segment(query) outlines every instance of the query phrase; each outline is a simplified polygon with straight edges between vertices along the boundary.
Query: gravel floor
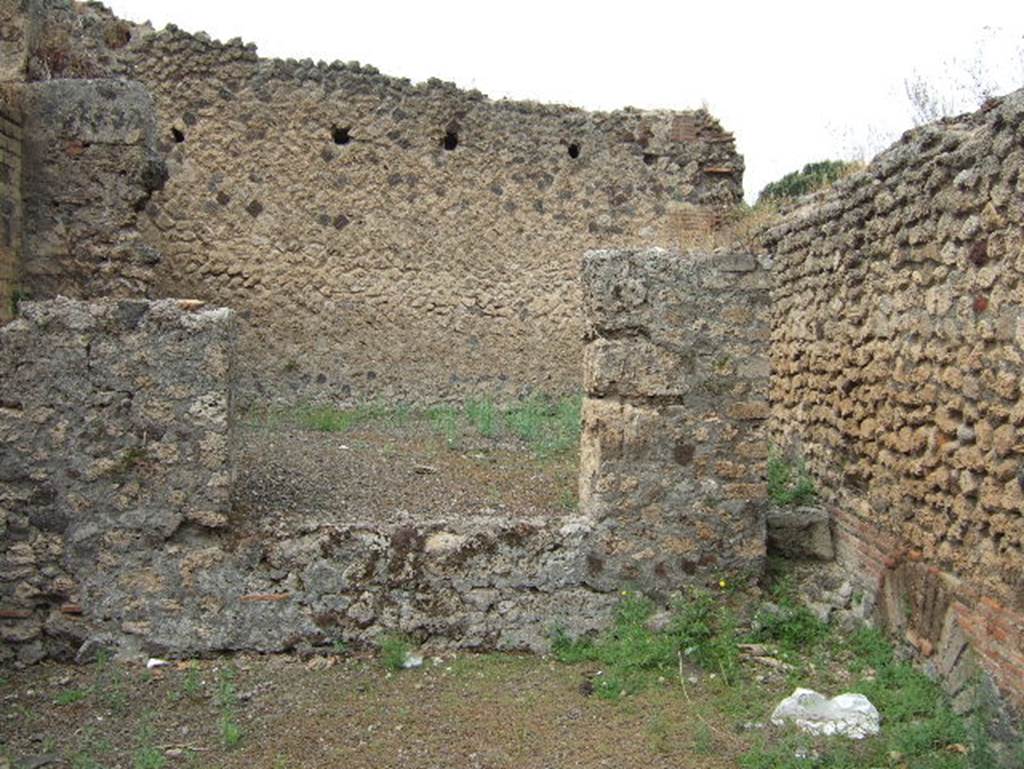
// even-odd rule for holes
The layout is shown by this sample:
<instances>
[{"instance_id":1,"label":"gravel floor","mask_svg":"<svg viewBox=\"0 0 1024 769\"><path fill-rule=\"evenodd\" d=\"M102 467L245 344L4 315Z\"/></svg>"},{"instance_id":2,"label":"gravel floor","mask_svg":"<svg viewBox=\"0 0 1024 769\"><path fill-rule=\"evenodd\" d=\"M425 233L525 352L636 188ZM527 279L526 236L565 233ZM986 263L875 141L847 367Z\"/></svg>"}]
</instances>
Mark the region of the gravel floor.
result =
<instances>
[{"instance_id":1,"label":"gravel floor","mask_svg":"<svg viewBox=\"0 0 1024 769\"><path fill-rule=\"evenodd\" d=\"M576 509L577 452L542 458L513 436L489 438L478 435L460 435L453 445L421 421L399 425L372 423L340 432L324 432L287 427L243 425L237 430L235 508L243 516L295 514L336 521L388 521L407 516L426 518L462 516L530 517L567 514Z\"/></svg>"},{"instance_id":2,"label":"gravel floor","mask_svg":"<svg viewBox=\"0 0 1024 769\"><path fill-rule=\"evenodd\" d=\"M293 656L241 657L195 661L148 672L141 664L74 667L49 663L6 674L0 681L0 766L87 769L431 769L540 769L548 767L616 768L620 767L725 769L736 765L736 751L744 746L699 730L694 707L671 682L628 703L609 702L585 693L583 684L597 672L593 667L558 665L542 658L500 655L429 658L423 668L392 674L367 657L299 659ZM708 697L703 685L693 686L693 702ZM234 725L236 739L225 741L226 726Z\"/></svg>"}]
</instances>

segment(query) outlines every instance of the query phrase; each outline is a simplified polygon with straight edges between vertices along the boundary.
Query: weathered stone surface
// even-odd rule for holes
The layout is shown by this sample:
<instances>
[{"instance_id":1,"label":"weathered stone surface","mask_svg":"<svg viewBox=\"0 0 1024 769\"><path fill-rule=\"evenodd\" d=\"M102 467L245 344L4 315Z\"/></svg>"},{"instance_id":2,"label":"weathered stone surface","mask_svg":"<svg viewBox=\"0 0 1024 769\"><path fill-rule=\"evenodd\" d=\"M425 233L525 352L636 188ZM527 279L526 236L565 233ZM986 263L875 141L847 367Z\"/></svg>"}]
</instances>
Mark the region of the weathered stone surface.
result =
<instances>
[{"instance_id":1,"label":"weathered stone surface","mask_svg":"<svg viewBox=\"0 0 1024 769\"><path fill-rule=\"evenodd\" d=\"M156 150L156 119L154 102L139 83L115 80L55 80L31 84L23 90L24 141L24 245L18 283L36 298L60 294L84 298L103 295L140 296L149 293L160 258L158 252L140 238L136 229L139 213L165 181L166 169Z\"/></svg>"},{"instance_id":2,"label":"weathered stone surface","mask_svg":"<svg viewBox=\"0 0 1024 769\"><path fill-rule=\"evenodd\" d=\"M21 187L22 165L22 117L20 95L11 89L2 86L2 77L0 77L0 322L11 318L14 303L17 266L21 260L22 242L22 196ZM6 61L8 41L0 41L0 61ZM4 16L10 13L9 6L0 11L0 27L5 23Z\"/></svg>"},{"instance_id":3,"label":"weathered stone surface","mask_svg":"<svg viewBox=\"0 0 1024 769\"><path fill-rule=\"evenodd\" d=\"M826 560L832 560L834 556L829 514L824 508L807 506L795 508L777 507L773 506L768 509L766 516L767 544L768 553L788 558Z\"/></svg>"},{"instance_id":4,"label":"weathered stone surface","mask_svg":"<svg viewBox=\"0 0 1024 769\"><path fill-rule=\"evenodd\" d=\"M578 257L585 249L642 242L674 244L683 206L702 227L740 200L743 164L730 137L708 113L625 110L605 113L524 102L495 101L436 80L416 85L380 74L368 65L264 60L240 41L221 43L171 27L161 31L117 20L100 6L33 0L23 5L35 28L25 55L31 87L58 97L99 78L136 81L150 93L158 156L170 173L165 187L151 195L134 225L148 251L124 254L111 271L76 269L98 262L74 246L74 228L104 223L93 213L61 218L73 236L63 255L55 232L44 226L23 282L34 295L96 296L129 290L153 296L197 296L238 310L240 329L239 399L445 401L472 394L506 397L539 390L566 392L578 389L581 353ZM70 178L107 178L88 163L105 149L101 140L61 160ZM48 156L66 155L69 145L48 143Z\"/></svg>"},{"instance_id":5,"label":"weathered stone surface","mask_svg":"<svg viewBox=\"0 0 1024 769\"><path fill-rule=\"evenodd\" d=\"M962 608L956 614L981 663L1005 693L1024 709L1021 644L1024 609L1024 512L1019 431L1024 418L1020 387L1024 369L1021 342L1024 199L1024 154L1018 149L1024 118L1024 90L991 102L977 113L912 130L861 173L841 181L763 235L763 246L773 255L771 435L776 444L803 454L824 502L834 513L837 552L853 578L870 593L878 589L879 619L926 662L937 654L947 675L953 666L941 630L954 599Z\"/></svg>"},{"instance_id":6,"label":"weathered stone surface","mask_svg":"<svg viewBox=\"0 0 1024 769\"><path fill-rule=\"evenodd\" d=\"M596 579L612 585L617 579L660 591L696 581L717 582L720 577L759 574L765 553L762 421L768 381L765 368L745 365L766 355L767 287L765 271L752 256L724 254L682 256L675 252L654 249L643 251L602 251L588 253L583 265L585 324L587 336L580 489L581 511L612 527L607 549L593 552L588 563ZM742 309L746 322L735 322Z\"/></svg>"},{"instance_id":7,"label":"weathered stone surface","mask_svg":"<svg viewBox=\"0 0 1024 769\"><path fill-rule=\"evenodd\" d=\"M231 388L235 333L233 312L178 300L107 300L91 302L60 300L23 303L19 317L0 328L0 454L0 632L5 658L28 663L49 655L87 659L101 647L139 654L182 655L237 649L275 651L338 640L369 643L382 632L400 630L439 645L474 648L544 649L555 625L579 636L604 626L618 593L592 572L592 553L609 551L609 529L588 518L416 520L344 524L286 514L243 517L231 508Z\"/></svg>"},{"instance_id":8,"label":"weathered stone surface","mask_svg":"<svg viewBox=\"0 0 1024 769\"><path fill-rule=\"evenodd\" d=\"M76 627L124 616L129 604L154 599L172 584L155 566L167 541L187 541L203 529L190 522L228 514L231 471L227 438L230 427L228 376L234 341L233 315L224 309L183 312L174 300L79 302L61 299L50 302L22 302L19 317L0 328L0 490L0 506L5 512L5 535L0 541L0 602L29 614L24 626L5 625L5 639L25 641L28 624L45 632L48 647L55 653L84 634ZM59 609L73 605L84 607L83 618Z\"/></svg>"}]
</instances>

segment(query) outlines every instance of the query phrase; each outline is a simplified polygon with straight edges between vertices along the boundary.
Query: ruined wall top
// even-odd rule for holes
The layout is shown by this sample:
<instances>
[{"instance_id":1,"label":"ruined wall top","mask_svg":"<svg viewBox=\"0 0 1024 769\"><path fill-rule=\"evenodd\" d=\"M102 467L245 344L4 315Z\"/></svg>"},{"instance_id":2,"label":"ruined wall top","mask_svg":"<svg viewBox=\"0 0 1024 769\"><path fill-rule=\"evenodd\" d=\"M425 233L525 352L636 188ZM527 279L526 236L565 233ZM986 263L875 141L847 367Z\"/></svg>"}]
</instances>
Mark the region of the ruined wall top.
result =
<instances>
[{"instance_id":1,"label":"ruined wall top","mask_svg":"<svg viewBox=\"0 0 1024 769\"><path fill-rule=\"evenodd\" d=\"M556 105L500 101L435 80L415 85L361 65L265 60L238 40L221 43L171 27L160 31L118 20L99 5L35 0L22 20L22 47L6 44L4 72L16 74L31 97L26 134L42 138L33 144L31 178L69 178L74 189L122 191L118 194L61 196L51 184L26 189L24 261L19 281L35 296L190 296L239 309L241 398L246 402L312 400L347 402L369 399L436 401L485 394L506 398L537 391L566 392L578 389L582 350L578 276L580 255L588 248L675 244L687 228L705 227L741 199L742 162L731 136L706 112L588 111ZM153 115L136 117L140 140L116 158L109 143L47 127L59 104L80 104L82 115L62 120L72 126L96 106L111 79L134 81L152 97ZM62 87L84 93L82 99L68 101ZM166 175L151 173L153 157L164 164Z\"/></svg>"}]
</instances>

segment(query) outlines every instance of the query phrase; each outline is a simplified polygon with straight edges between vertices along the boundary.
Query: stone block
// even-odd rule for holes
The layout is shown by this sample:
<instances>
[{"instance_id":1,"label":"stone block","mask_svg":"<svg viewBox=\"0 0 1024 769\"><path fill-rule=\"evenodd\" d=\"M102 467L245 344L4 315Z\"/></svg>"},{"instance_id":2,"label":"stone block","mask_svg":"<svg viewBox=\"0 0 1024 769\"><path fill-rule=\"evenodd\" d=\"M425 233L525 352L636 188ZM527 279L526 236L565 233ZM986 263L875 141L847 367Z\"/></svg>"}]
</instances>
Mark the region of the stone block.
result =
<instances>
[{"instance_id":1,"label":"stone block","mask_svg":"<svg viewBox=\"0 0 1024 769\"><path fill-rule=\"evenodd\" d=\"M788 558L830 561L834 558L834 552L829 512L821 507L806 506L793 508L772 506L766 511L766 521L769 553Z\"/></svg>"}]
</instances>

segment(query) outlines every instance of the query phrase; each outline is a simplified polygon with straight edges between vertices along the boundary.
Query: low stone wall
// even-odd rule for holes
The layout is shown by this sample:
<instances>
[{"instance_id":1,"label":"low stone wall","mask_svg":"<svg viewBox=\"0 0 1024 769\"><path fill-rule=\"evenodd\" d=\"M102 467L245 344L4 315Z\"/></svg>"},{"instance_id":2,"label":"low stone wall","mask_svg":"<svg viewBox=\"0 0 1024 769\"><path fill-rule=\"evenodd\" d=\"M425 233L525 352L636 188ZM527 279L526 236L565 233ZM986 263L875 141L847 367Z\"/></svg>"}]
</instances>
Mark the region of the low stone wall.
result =
<instances>
[{"instance_id":1,"label":"low stone wall","mask_svg":"<svg viewBox=\"0 0 1024 769\"><path fill-rule=\"evenodd\" d=\"M803 207L766 235L765 245L775 258L775 285L772 299L773 439L805 457L833 514L838 557L871 593L879 592L880 619L946 676L952 694L963 693L969 667L965 642L1019 710L1024 703L1024 447L1021 443L1024 320L1020 286L1024 269L1024 91L991 102L977 114L915 129L877 158L865 172L842 181L822 199Z\"/></svg>"},{"instance_id":2,"label":"low stone wall","mask_svg":"<svg viewBox=\"0 0 1024 769\"><path fill-rule=\"evenodd\" d=\"M233 362L236 333L233 313L191 300L59 300L22 303L19 316L0 330L0 465L0 658L27 663L48 656L85 658L103 646L126 653L190 655L226 650L276 651L343 640L367 645L383 633L399 631L437 646L544 650L555 627L580 636L606 625L621 588L627 584L667 594L685 584L760 571L764 552L761 473L764 363L757 349L765 333L758 306L764 291L764 271L750 256L721 256L691 260L660 252L601 252L588 256L585 272L590 322L583 515L558 518L475 518L341 522L280 512L242 516L231 508ZM725 318L733 318L741 331L724 334Z\"/></svg>"},{"instance_id":3,"label":"low stone wall","mask_svg":"<svg viewBox=\"0 0 1024 769\"><path fill-rule=\"evenodd\" d=\"M585 391L580 490L581 511L610 527L609 552L615 554L614 569L596 556L591 564L593 571L611 570L617 579L653 589L672 589L688 582L761 575L765 553L763 465L768 453L762 424L768 415L768 276L766 266L748 254L681 254L657 249L634 251L599 251L588 254L583 266L586 336L584 385Z\"/></svg>"},{"instance_id":4,"label":"low stone wall","mask_svg":"<svg viewBox=\"0 0 1024 769\"><path fill-rule=\"evenodd\" d=\"M105 300L91 303L62 299L22 303L20 316L0 329L0 513L0 660L34 661L45 656L69 657L105 646L124 652L181 655L240 649L272 651L341 640L367 644L384 631L398 631L453 647L544 648L555 625L579 635L604 624L617 593L589 575L591 549L603 550L604 532L585 518L417 520L336 524L284 514L240 518L231 510L231 397L235 326L233 313L191 301Z\"/></svg>"}]
</instances>

